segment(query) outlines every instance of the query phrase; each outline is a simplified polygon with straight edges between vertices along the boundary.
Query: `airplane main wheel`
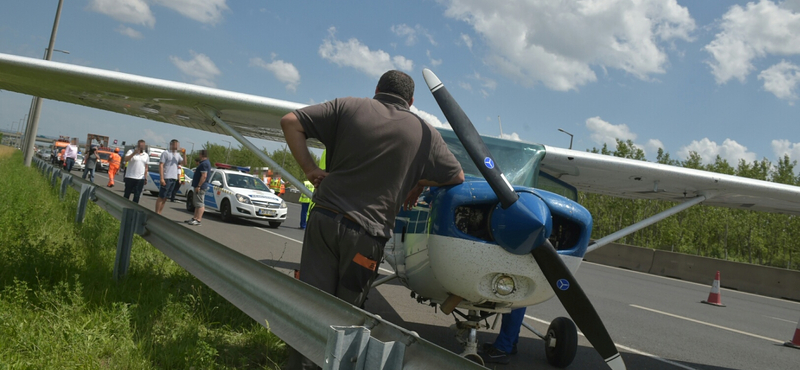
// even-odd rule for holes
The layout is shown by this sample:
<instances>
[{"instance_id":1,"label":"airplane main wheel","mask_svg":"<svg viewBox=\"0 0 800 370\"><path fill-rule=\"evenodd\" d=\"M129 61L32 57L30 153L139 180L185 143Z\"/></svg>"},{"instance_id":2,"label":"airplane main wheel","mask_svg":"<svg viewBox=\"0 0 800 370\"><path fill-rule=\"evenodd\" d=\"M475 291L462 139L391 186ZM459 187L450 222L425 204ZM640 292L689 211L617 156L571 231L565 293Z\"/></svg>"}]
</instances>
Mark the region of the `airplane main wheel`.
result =
<instances>
[{"instance_id":1,"label":"airplane main wheel","mask_svg":"<svg viewBox=\"0 0 800 370\"><path fill-rule=\"evenodd\" d=\"M465 358L478 364L482 366L485 366L485 364L483 360L480 356L481 355L473 354L467 354L465 357Z\"/></svg>"},{"instance_id":2,"label":"airplane main wheel","mask_svg":"<svg viewBox=\"0 0 800 370\"><path fill-rule=\"evenodd\" d=\"M557 317L550 325L544 339L546 356L549 364L559 368L564 368L570 365L573 361L577 352L578 340L577 328L573 321L565 317Z\"/></svg>"}]
</instances>

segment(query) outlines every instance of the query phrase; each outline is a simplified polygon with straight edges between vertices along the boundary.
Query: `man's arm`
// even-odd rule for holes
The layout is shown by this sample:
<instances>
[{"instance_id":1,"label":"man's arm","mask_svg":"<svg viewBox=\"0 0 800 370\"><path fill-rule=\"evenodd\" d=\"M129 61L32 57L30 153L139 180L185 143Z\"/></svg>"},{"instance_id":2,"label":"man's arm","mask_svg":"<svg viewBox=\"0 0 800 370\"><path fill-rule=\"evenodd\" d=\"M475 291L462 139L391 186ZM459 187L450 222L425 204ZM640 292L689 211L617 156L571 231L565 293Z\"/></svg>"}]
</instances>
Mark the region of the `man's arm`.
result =
<instances>
[{"instance_id":1,"label":"man's arm","mask_svg":"<svg viewBox=\"0 0 800 370\"><path fill-rule=\"evenodd\" d=\"M199 185L194 189L197 191L199 191L200 187L204 184L207 176L207 173L205 172L201 172L199 183Z\"/></svg>"},{"instance_id":2,"label":"man's arm","mask_svg":"<svg viewBox=\"0 0 800 370\"><path fill-rule=\"evenodd\" d=\"M132 157L136 154L136 150L131 150L129 155L125 155L124 158L124 162L129 162Z\"/></svg>"},{"instance_id":3,"label":"man's arm","mask_svg":"<svg viewBox=\"0 0 800 370\"><path fill-rule=\"evenodd\" d=\"M417 205L417 201L424 190L425 187L434 186L442 186L455 185L463 183L465 179L464 174L462 170L455 176L450 180L444 183L437 183L433 181L425 180L420 180L418 183L409 193L404 204L404 210L410 210Z\"/></svg>"},{"instance_id":4,"label":"man's arm","mask_svg":"<svg viewBox=\"0 0 800 370\"><path fill-rule=\"evenodd\" d=\"M304 172L306 176L315 186L319 186L320 182L327 176L327 172L323 171L318 167L310 153L306 144L307 137L302 125L296 116L293 112L285 115L281 120L281 126L284 133L284 137L291 151L293 156Z\"/></svg>"}]
</instances>

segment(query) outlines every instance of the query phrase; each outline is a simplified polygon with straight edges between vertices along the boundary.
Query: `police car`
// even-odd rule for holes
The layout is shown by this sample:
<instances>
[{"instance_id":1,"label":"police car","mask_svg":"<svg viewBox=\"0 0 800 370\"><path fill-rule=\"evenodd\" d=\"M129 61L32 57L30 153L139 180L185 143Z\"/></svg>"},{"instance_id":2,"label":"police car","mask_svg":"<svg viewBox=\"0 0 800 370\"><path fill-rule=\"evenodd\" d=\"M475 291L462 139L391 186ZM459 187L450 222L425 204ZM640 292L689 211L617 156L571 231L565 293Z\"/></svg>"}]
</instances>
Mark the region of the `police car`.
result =
<instances>
[{"instance_id":1,"label":"police car","mask_svg":"<svg viewBox=\"0 0 800 370\"><path fill-rule=\"evenodd\" d=\"M148 165L148 173L149 177L147 183L144 185L143 190L148 192L152 195L157 196L160 191L160 180L159 163L155 162L150 162ZM177 195L182 197L186 196L191 187L192 178L194 174L192 170L186 167L183 167L186 179L184 185L176 184L179 187Z\"/></svg>"},{"instance_id":2,"label":"police car","mask_svg":"<svg viewBox=\"0 0 800 370\"><path fill-rule=\"evenodd\" d=\"M235 218L243 218L268 221L270 227L277 228L286 220L287 212L287 204L277 196L258 178L252 175L233 170L219 169L212 169L208 175L209 181L204 185L206 190L204 203L207 210L211 210L219 212L223 221L230 222ZM192 201L194 188L188 190L186 206L189 212L194 212L194 205Z\"/></svg>"}]
</instances>

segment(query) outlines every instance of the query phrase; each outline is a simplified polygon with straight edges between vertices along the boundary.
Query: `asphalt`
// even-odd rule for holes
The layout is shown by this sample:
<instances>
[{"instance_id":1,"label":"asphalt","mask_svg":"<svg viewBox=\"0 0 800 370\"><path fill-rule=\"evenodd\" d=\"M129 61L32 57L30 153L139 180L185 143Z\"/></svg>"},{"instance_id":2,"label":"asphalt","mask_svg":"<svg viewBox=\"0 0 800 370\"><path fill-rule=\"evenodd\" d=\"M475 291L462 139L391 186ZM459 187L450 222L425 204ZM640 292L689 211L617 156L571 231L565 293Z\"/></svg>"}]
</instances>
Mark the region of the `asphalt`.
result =
<instances>
[{"instance_id":1,"label":"asphalt","mask_svg":"<svg viewBox=\"0 0 800 370\"><path fill-rule=\"evenodd\" d=\"M703 285L584 262L576 275L618 346L629 369L800 369L800 350L783 347L782 343L792 338L800 312L800 303L722 289L722 301L727 307L716 307L700 303L707 298L713 276L709 276L709 285ZM299 265L303 230L299 229L299 205L290 203L287 220L279 229L272 229L264 222L240 220L234 223L223 223L215 212L206 212L201 226L182 225L288 274ZM372 291L366 304L367 310L408 329L416 331L424 338L452 351L462 352L450 326L454 323L453 319L411 298L410 291L398 283L387 283ZM489 366L496 369L556 369L546 363L543 342L523 327L519 345L519 354L512 356L510 364ZM556 298L528 309L526 321L543 333L554 318L568 315ZM605 364L586 339L580 336L577 357L567 369L604 369ZM163 213L164 221L181 221L191 218L183 202L167 203ZM499 323L496 330L482 330L478 337L481 342L493 342ZM144 194L139 204L153 208L156 197ZM97 174L96 182L106 184L107 174ZM392 267L385 264L381 266L382 275L390 273ZM123 193L121 176L114 191Z\"/></svg>"}]
</instances>

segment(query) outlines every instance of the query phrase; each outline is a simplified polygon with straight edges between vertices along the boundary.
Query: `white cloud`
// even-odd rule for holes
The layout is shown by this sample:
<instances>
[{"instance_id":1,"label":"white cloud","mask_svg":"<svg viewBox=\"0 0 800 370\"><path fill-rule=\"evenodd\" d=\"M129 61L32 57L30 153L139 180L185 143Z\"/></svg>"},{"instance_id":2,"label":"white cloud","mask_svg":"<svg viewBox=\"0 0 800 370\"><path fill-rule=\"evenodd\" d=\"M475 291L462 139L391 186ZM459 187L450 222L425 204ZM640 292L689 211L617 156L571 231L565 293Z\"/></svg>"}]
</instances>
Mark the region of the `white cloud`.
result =
<instances>
[{"instance_id":1,"label":"white cloud","mask_svg":"<svg viewBox=\"0 0 800 370\"><path fill-rule=\"evenodd\" d=\"M499 138L508 140L517 141L522 141L519 135L515 132L514 132L510 134L501 134L499 137Z\"/></svg>"},{"instance_id":2,"label":"white cloud","mask_svg":"<svg viewBox=\"0 0 800 370\"><path fill-rule=\"evenodd\" d=\"M723 16L720 24L721 30L709 44L705 46L705 50L710 53L713 59L709 64L718 84L722 84L734 78L743 83L746 78L755 68L751 61L757 58L761 58L771 55L793 55L800 54L800 14L792 12L791 8L782 6L791 4L777 4L771 1L763 0L757 3L751 2L744 7L737 5L732 6Z\"/></svg>"},{"instance_id":3,"label":"white cloud","mask_svg":"<svg viewBox=\"0 0 800 370\"><path fill-rule=\"evenodd\" d=\"M443 128L447 129L452 130L451 126L446 122L442 123L442 122L439 118L432 114L418 109L417 107L412 105L410 108L411 112L417 115L431 125L438 128Z\"/></svg>"},{"instance_id":4,"label":"white cloud","mask_svg":"<svg viewBox=\"0 0 800 370\"><path fill-rule=\"evenodd\" d=\"M184 75L196 78L193 83L200 85L211 87L217 87L213 80L221 73L212 60L204 54L198 54L191 50L192 59L188 60L184 60L176 56L170 56L169 59Z\"/></svg>"},{"instance_id":5,"label":"white cloud","mask_svg":"<svg viewBox=\"0 0 800 370\"><path fill-rule=\"evenodd\" d=\"M632 132L628 126L624 124L615 125L603 120L599 117L593 117L586 120L586 127L591 133L591 138L597 145L607 144L610 149L616 148L616 139L625 140L635 140L638 135Z\"/></svg>"},{"instance_id":6,"label":"white cloud","mask_svg":"<svg viewBox=\"0 0 800 370\"><path fill-rule=\"evenodd\" d=\"M379 77L388 70L398 69L396 70L411 71L413 68L413 61L400 55L391 56L386 52L382 50L371 50L354 37L346 41L341 41L335 38L336 27L330 27L328 36L320 46L318 51L321 57L340 66L345 66L352 67L363 72L372 77Z\"/></svg>"},{"instance_id":7,"label":"white cloud","mask_svg":"<svg viewBox=\"0 0 800 370\"><path fill-rule=\"evenodd\" d=\"M427 50L426 54L429 59L432 66L434 67L438 66L442 64L442 59L435 59L431 57L431 53L430 50Z\"/></svg>"},{"instance_id":8,"label":"white cloud","mask_svg":"<svg viewBox=\"0 0 800 370\"><path fill-rule=\"evenodd\" d=\"M397 25L393 25L390 30L398 36L406 38L406 45L413 46L417 41L418 36L422 36L427 38L430 44L435 46L437 43L433 37L427 29L418 24L413 27L411 27L405 24L401 24Z\"/></svg>"},{"instance_id":9,"label":"white cloud","mask_svg":"<svg viewBox=\"0 0 800 370\"><path fill-rule=\"evenodd\" d=\"M472 85L466 82L458 82L458 86L459 86L463 89L468 91L472 91L473 90Z\"/></svg>"},{"instance_id":10,"label":"white cloud","mask_svg":"<svg viewBox=\"0 0 800 370\"><path fill-rule=\"evenodd\" d=\"M89 0L88 9L103 14L107 15L117 20L122 22L141 25L153 28L156 21L149 6L145 0Z\"/></svg>"},{"instance_id":11,"label":"white cloud","mask_svg":"<svg viewBox=\"0 0 800 370\"><path fill-rule=\"evenodd\" d=\"M800 142L796 143L793 143L788 140L784 139L774 140L771 143L772 148L774 153L777 158L781 158L785 155L789 155L790 158L794 160L800 160Z\"/></svg>"},{"instance_id":12,"label":"white cloud","mask_svg":"<svg viewBox=\"0 0 800 370\"><path fill-rule=\"evenodd\" d=\"M685 159L689 157L689 153L693 151L698 153L702 158L704 163L713 163L717 155L726 160L731 164L735 166L741 159L751 162L756 160L756 154L752 152L748 151L746 147L731 139L725 139L721 145L707 138L703 138L701 141L694 140L688 145L681 148L677 153L680 157Z\"/></svg>"},{"instance_id":13,"label":"white cloud","mask_svg":"<svg viewBox=\"0 0 800 370\"><path fill-rule=\"evenodd\" d=\"M782 60L781 62L770 67L760 73L758 79L764 81L764 89L773 94L780 99L789 100L797 100L798 97L795 91L800 83L800 67L791 63Z\"/></svg>"},{"instance_id":14,"label":"white cloud","mask_svg":"<svg viewBox=\"0 0 800 370\"><path fill-rule=\"evenodd\" d=\"M480 84L485 88L491 90L495 90L497 86L497 82L493 79L480 75L478 72L474 72L474 74L470 76L468 76L472 79L479 81Z\"/></svg>"},{"instance_id":15,"label":"white cloud","mask_svg":"<svg viewBox=\"0 0 800 370\"><path fill-rule=\"evenodd\" d=\"M130 27L124 26L125 25L121 25L114 31L116 31L121 34L129 37L135 39L139 39L143 38L143 35L138 31Z\"/></svg>"},{"instance_id":16,"label":"white cloud","mask_svg":"<svg viewBox=\"0 0 800 370\"><path fill-rule=\"evenodd\" d=\"M466 34L462 33L460 34L462 42L467 46L469 50L472 50L473 44L473 42L470 36Z\"/></svg>"},{"instance_id":17,"label":"white cloud","mask_svg":"<svg viewBox=\"0 0 800 370\"><path fill-rule=\"evenodd\" d=\"M665 149L664 143L657 139L650 139L644 146L644 150L647 152L653 153L657 153L657 152L659 148L664 149Z\"/></svg>"},{"instance_id":18,"label":"white cloud","mask_svg":"<svg viewBox=\"0 0 800 370\"><path fill-rule=\"evenodd\" d=\"M229 9L226 4L226 0L151 0L152 2L174 10L186 17L199 22L213 25L218 23L223 19L222 12Z\"/></svg>"},{"instance_id":19,"label":"white cloud","mask_svg":"<svg viewBox=\"0 0 800 370\"><path fill-rule=\"evenodd\" d=\"M474 0L446 0L446 16L467 22L484 38L491 50L484 60L510 78L528 86L540 83L552 89L561 91L572 90L597 79L592 67L619 69L646 81L651 74L664 73L669 60L662 45L679 39L691 40L690 34L695 28L695 23L686 8L678 5L675 0L609 1L565 1L555 0L539 1L509 0L498 2Z\"/></svg>"},{"instance_id":20,"label":"white cloud","mask_svg":"<svg viewBox=\"0 0 800 370\"><path fill-rule=\"evenodd\" d=\"M280 81L286 84L286 89L294 92L296 90L301 78L300 74L296 67L291 63L286 62L282 60L274 60L269 63L260 58L252 58L250 61L250 66L262 68L273 73L274 76Z\"/></svg>"}]
</instances>

